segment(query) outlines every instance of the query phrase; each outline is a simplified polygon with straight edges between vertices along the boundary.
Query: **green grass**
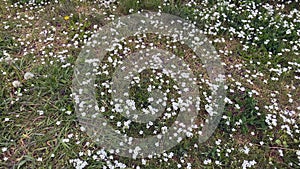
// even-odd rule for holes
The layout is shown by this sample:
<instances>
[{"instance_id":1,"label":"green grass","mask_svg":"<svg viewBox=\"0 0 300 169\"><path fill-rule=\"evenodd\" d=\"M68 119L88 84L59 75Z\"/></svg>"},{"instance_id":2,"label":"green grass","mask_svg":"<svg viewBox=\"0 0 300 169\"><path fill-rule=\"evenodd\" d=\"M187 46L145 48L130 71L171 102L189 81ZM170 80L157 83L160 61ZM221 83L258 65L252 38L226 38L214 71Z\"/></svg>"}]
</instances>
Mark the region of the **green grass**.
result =
<instances>
[{"instance_id":1,"label":"green grass","mask_svg":"<svg viewBox=\"0 0 300 169\"><path fill-rule=\"evenodd\" d=\"M88 137L85 132L82 132L74 110L74 103L71 96L71 91L73 75L73 67L85 38L91 36L95 25L101 26L110 21L104 20L110 15L120 16L129 14L129 9L134 9L133 14L141 9L158 11L160 5L162 11L195 21L200 29L206 30L205 24L215 24L216 20L196 18L195 9L204 10L209 14L217 11L225 13L227 17L220 16L220 21L230 17L233 22L224 22L224 27L233 27L237 29L242 25L242 20L246 19L250 11L244 11L240 14L234 14L232 9L228 10L222 9L222 5L216 6L216 1L212 1L206 6L184 6L188 1L170 1L170 5L163 5L162 1L155 0L147 1L141 1L137 4L135 0L124 0L113 4L116 8L109 8L99 7L92 2L66 1L44 5L45 10L33 9L29 11L13 7L11 11L1 10L0 18L5 22L0 24L0 61L8 57L7 53L11 56L12 60L8 62L4 61L0 62L0 129L1 133L0 142L0 148L6 147L7 151L0 150L0 168L71 168L70 159L80 159L88 162L90 168L100 168L107 163L102 160L94 160L92 156L87 156L89 149L94 155L101 148ZM225 73L233 76L227 80L228 85L227 96L233 104L226 104L224 115L217 129L208 141L194 148L199 136L185 139L179 144L166 153L174 152L174 156L166 162L161 159L149 159L146 165L142 164L141 160L135 160L123 157L113 156L130 168L139 164L143 168L176 168L183 158L184 164L191 163L194 168L240 168L244 160L256 160L255 168L298 168L299 164L296 153L299 148L299 133L294 132L294 139L279 127L287 122L276 113L278 125L270 128L266 122L266 117L273 112L264 108L264 106L273 104L271 94L278 92L276 99L280 107L294 110L299 104L299 81L294 77L300 73L296 66L279 76L279 81L270 80L276 73L268 71L279 64L283 67L291 66L287 62L295 62L299 64L299 56L291 52L278 55L282 48L290 48L292 45L282 41L283 38L293 42L297 39L296 30L300 29L300 24L295 25L294 31L289 35L285 35L286 29L278 29L274 26L267 26L272 18L263 8L259 8L263 17L262 21L256 18L249 25L257 30L261 27L266 27L255 41L246 41L231 34L226 30L221 30L215 35L207 35L210 40L222 37L226 38L226 43L213 43L217 50L222 50L229 45L234 54L227 56L221 53L221 58L227 64ZM165 38L160 39L150 34L148 39L144 39L145 43L152 42L163 49L169 50L181 57L185 58L195 72L197 76L206 72L199 66L201 61L194 62L190 57L193 53L184 46L177 44L177 49L169 49L163 44L169 40ZM131 97L137 101L138 105L147 105L148 94L144 90L150 82L146 80L139 86L135 85L131 86ZM145 126L133 122L130 128L123 131L138 137L145 137L152 134L157 128L149 128L142 136L137 133ZM17 13L35 15L39 18L19 27L15 25L25 22L20 19L7 19L8 15L17 15ZM264 73L264 77L253 78L253 84L248 83L245 74L254 74L258 72ZM38 42L45 39L51 34L60 38L52 42ZM0 9L4 9L17 1L8 1L0 5ZM279 13L275 13L274 23L283 24ZM36 76L27 80L23 79L25 72L31 72ZM241 46L251 42L255 42L256 46L250 44L249 50L243 51ZM236 85L236 81L241 82L246 89L243 93ZM21 81L22 86L16 88L11 84L15 80ZM285 117L295 120L295 124L299 124L299 115ZM248 96L250 90L257 90L261 95ZM206 111L201 111L199 117L199 124L206 115ZM127 120L122 117L116 116L112 123ZM240 150L246 145L251 151L247 154ZM25 39L28 45L20 45L18 38ZM243 64L241 69L229 67L239 63ZM141 77L150 77L155 75L144 72ZM296 8L295 2L286 7L290 9ZM294 99L293 103L288 102L288 93ZM202 162L211 158L212 163L206 165ZM39 33L43 30L48 30L46 37ZM24 50L30 51L33 47L34 52L24 55ZM104 114L108 117L114 113L107 110ZM278 150L284 150L284 156L279 155ZM202 94L203 101L201 103L202 109L206 102ZM22 0L21 4L26 5L30 1ZM241 5L252 1L244 1L236 5ZM4 25L10 25L11 29L4 29ZM109 98L103 98L97 97L99 102ZM134 42L127 47L134 49ZM57 53L65 49L68 51L62 54ZM77 48L73 44L76 40L79 44ZM56 54L57 58L51 57L51 52ZM267 39L272 40L267 44L263 44ZM65 20L64 16L70 16L70 20ZM61 44L72 44L69 48ZM215 144L218 139L223 141L219 144ZM26 38L29 29L32 34ZM62 68L68 62L71 66ZM268 79L268 84L264 83L263 79ZM62 142L69 137L70 142ZM269 52L275 54L269 58ZM205 85L203 90L209 93ZM217 166L216 160L222 164ZM103 76L96 80L102 81ZM49 31L54 28L59 31ZM239 104L239 110L234 104ZM66 111L72 112L69 116ZM236 92L231 93L230 88ZM172 94L176 96L175 89ZM295 166L290 167L289 162ZM35 3L41 4L42 0ZM79 152L84 152L81 157ZM77 38L73 39L77 33ZM65 62L60 61L65 58Z\"/></svg>"}]
</instances>

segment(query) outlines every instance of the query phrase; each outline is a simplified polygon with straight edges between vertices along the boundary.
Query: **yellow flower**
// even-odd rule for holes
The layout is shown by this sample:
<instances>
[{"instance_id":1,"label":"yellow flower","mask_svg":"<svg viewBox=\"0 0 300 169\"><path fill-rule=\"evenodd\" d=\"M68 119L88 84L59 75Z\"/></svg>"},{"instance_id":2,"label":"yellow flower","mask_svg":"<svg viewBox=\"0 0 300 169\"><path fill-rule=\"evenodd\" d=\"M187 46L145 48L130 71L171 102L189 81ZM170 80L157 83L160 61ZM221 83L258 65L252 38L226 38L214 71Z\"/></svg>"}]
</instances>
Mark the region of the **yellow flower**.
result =
<instances>
[{"instance_id":1,"label":"yellow flower","mask_svg":"<svg viewBox=\"0 0 300 169\"><path fill-rule=\"evenodd\" d=\"M64 16L65 21L66 20L69 20L70 17L68 16Z\"/></svg>"}]
</instances>

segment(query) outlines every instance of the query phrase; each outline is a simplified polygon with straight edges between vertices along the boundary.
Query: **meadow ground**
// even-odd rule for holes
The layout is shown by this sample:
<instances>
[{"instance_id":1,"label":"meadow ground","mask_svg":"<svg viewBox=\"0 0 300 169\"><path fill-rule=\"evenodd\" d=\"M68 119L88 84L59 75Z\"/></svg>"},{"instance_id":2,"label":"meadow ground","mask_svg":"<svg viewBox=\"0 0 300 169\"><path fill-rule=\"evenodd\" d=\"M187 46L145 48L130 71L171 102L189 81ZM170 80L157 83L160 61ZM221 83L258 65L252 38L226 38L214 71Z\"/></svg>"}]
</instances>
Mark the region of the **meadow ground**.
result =
<instances>
[{"instance_id":1,"label":"meadow ground","mask_svg":"<svg viewBox=\"0 0 300 169\"><path fill-rule=\"evenodd\" d=\"M112 0L108 1L70 0L55 1L49 0L0 0L0 115L0 168L149 168L300 168L300 60L300 10L298 1L235 0L223 1L219 0L207 1L165 0ZM135 160L115 155L99 147L83 130L79 123L75 112L71 89L75 62L82 48L89 37L103 26L121 16L147 10L172 14L191 21L199 28L217 50L224 66L226 78L226 104L221 121L212 136L204 143L198 144L197 131L193 131L193 136L184 139L177 145L160 156ZM128 49L133 49L138 45L148 45L150 39L155 46L168 50L168 39L149 36L128 44ZM205 108L211 93L204 82L201 94L201 109L199 113L199 122L207 112ZM131 92L139 106L147 102L149 95L142 93L143 87L133 86ZM156 129L144 130L134 125L124 130L134 136L145 137ZM170 43L179 47L170 50L179 56L189 58L191 52L179 44ZM200 65L192 67L199 78L205 78L206 71ZM124 128L124 119L116 115L111 124L121 124L117 127ZM108 118L115 114L110 111L103 112ZM131 39L140 39L137 35ZM100 86L99 93L103 90Z\"/></svg>"}]
</instances>

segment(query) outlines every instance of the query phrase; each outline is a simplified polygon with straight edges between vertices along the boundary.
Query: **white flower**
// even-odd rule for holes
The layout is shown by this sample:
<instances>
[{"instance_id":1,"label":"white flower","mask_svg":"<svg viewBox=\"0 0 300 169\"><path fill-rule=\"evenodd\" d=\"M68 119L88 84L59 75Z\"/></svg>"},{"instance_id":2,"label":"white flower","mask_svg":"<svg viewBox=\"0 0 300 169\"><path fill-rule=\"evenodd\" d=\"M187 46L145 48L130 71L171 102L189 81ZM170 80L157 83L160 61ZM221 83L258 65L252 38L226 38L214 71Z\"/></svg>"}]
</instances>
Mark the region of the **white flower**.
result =
<instances>
[{"instance_id":1,"label":"white flower","mask_svg":"<svg viewBox=\"0 0 300 169\"><path fill-rule=\"evenodd\" d=\"M211 163L211 159L206 159L206 161L205 159L203 163L206 165Z\"/></svg>"},{"instance_id":2,"label":"white flower","mask_svg":"<svg viewBox=\"0 0 300 169\"><path fill-rule=\"evenodd\" d=\"M34 77L34 74L30 72L26 72L24 75L24 79L26 80L30 79Z\"/></svg>"},{"instance_id":3,"label":"white flower","mask_svg":"<svg viewBox=\"0 0 300 169\"><path fill-rule=\"evenodd\" d=\"M12 82L12 85L16 88L21 86L21 82L16 80Z\"/></svg>"},{"instance_id":4,"label":"white flower","mask_svg":"<svg viewBox=\"0 0 300 169\"><path fill-rule=\"evenodd\" d=\"M37 113L38 111L39 115L43 115L44 113L45 112L41 110L37 110Z\"/></svg>"},{"instance_id":5,"label":"white flower","mask_svg":"<svg viewBox=\"0 0 300 169\"><path fill-rule=\"evenodd\" d=\"M6 152L7 150L6 146L5 148L4 146L2 149L2 152Z\"/></svg>"},{"instance_id":6,"label":"white flower","mask_svg":"<svg viewBox=\"0 0 300 169\"><path fill-rule=\"evenodd\" d=\"M80 129L82 131L86 131L85 127L81 126Z\"/></svg>"},{"instance_id":7,"label":"white flower","mask_svg":"<svg viewBox=\"0 0 300 169\"><path fill-rule=\"evenodd\" d=\"M246 145L242 151L246 154L248 154L250 150Z\"/></svg>"},{"instance_id":8,"label":"white flower","mask_svg":"<svg viewBox=\"0 0 300 169\"><path fill-rule=\"evenodd\" d=\"M66 139L62 139L62 142L67 143L69 142L69 139L67 137Z\"/></svg>"},{"instance_id":9,"label":"white flower","mask_svg":"<svg viewBox=\"0 0 300 169\"><path fill-rule=\"evenodd\" d=\"M86 161L82 161L81 159L71 159L70 162L70 164L71 162L76 169L81 169L85 168L88 164Z\"/></svg>"},{"instance_id":10,"label":"white flower","mask_svg":"<svg viewBox=\"0 0 300 169\"><path fill-rule=\"evenodd\" d=\"M243 165L242 163L242 168L244 169L249 168L255 165L256 163L257 165L257 162L253 160L252 161L244 160Z\"/></svg>"},{"instance_id":11,"label":"white flower","mask_svg":"<svg viewBox=\"0 0 300 169\"><path fill-rule=\"evenodd\" d=\"M66 111L65 113L69 115L73 112L71 111Z\"/></svg>"},{"instance_id":12,"label":"white flower","mask_svg":"<svg viewBox=\"0 0 300 169\"><path fill-rule=\"evenodd\" d=\"M217 144L215 145L220 145L221 144L221 140L219 138L215 143Z\"/></svg>"}]
</instances>

